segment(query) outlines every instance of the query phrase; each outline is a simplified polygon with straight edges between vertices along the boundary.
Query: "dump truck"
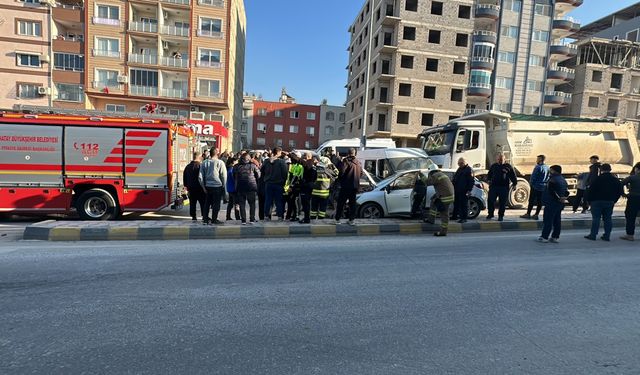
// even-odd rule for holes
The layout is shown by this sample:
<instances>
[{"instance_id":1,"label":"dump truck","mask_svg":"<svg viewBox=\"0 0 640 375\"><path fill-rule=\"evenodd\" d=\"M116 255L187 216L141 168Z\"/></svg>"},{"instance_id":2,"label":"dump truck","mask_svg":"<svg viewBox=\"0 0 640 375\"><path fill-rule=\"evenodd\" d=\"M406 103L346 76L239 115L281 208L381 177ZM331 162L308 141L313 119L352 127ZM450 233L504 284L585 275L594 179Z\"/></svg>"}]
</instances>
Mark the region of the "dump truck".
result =
<instances>
[{"instance_id":1,"label":"dump truck","mask_svg":"<svg viewBox=\"0 0 640 375\"><path fill-rule=\"evenodd\" d=\"M181 172L189 162L196 143L192 129L170 120L82 115L20 113L4 111L0 113L0 213L45 215L50 214L67 214L74 210L85 220L107 220L116 218L126 212L144 212L160 210L171 205L178 208L183 204L185 194Z\"/></svg>"},{"instance_id":2,"label":"dump truck","mask_svg":"<svg viewBox=\"0 0 640 375\"><path fill-rule=\"evenodd\" d=\"M511 190L509 197L509 207L520 208L527 204L531 189L528 182L539 155L546 155L548 164L560 164L570 187L571 194L575 196L576 175L588 171L590 164L590 155L598 155L602 163L611 163L614 173L622 177L629 174L634 164L640 160L640 154L637 138L637 131L633 124L616 122L605 119L587 119L511 114L493 111L457 118L444 125L425 130L419 136L422 147L436 164L442 168L457 168L457 159L464 157L480 179L485 179L489 168L499 153L503 153L508 161L515 169L518 179L517 186Z\"/></svg>"}]
</instances>

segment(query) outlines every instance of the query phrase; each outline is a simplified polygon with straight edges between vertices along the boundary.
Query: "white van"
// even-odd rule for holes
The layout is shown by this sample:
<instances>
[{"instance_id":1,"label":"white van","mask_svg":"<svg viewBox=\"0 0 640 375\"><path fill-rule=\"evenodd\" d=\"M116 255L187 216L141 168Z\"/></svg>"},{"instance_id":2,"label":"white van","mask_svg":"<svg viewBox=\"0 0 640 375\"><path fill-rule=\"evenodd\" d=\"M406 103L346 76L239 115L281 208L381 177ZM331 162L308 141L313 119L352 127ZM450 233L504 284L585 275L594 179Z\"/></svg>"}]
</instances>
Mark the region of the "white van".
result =
<instances>
[{"instance_id":1,"label":"white van","mask_svg":"<svg viewBox=\"0 0 640 375\"><path fill-rule=\"evenodd\" d=\"M357 158L363 167L376 181L380 181L398 172L410 170L430 170L437 169L437 165L430 159L424 150L415 148L396 148L392 149L380 149L364 150L358 151Z\"/></svg>"},{"instance_id":2,"label":"white van","mask_svg":"<svg viewBox=\"0 0 640 375\"><path fill-rule=\"evenodd\" d=\"M324 155L324 151L328 148L331 148L341 156L346 156L350 148L354 148L358 149L362 146L359 138L352 138L354 139L331 140L327 141L320 146L315 152L319 155ZM396 148L396 144L393 140L388 138L384 139L367 139L366 149L383 149Z\"/></svg>"}]
</instances>

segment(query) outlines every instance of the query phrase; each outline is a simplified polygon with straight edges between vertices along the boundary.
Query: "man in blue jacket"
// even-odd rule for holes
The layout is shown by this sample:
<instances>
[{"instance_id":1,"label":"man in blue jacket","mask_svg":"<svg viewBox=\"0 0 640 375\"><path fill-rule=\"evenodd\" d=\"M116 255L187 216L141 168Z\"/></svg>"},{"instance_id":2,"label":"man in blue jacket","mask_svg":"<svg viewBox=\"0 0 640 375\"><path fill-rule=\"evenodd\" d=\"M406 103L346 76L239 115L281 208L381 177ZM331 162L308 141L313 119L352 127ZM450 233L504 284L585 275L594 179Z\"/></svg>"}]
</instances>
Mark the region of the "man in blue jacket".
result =
<instances>
[{"instance_id":1,"label":"man in blue jacket","mask_svg":"<svg viewBox=\"0 0 640 375\"><path fill-rule=\"evenodd\" d=\"M538 239L539 242L545 243L549 242L554 243L558 243L561 232L561 214L567 201L569 195L567 182L562 175L562 167L558 165L550 166L550 176L545 190L543 194L543 202L545 206L543 218L543 230L541 235Z\"/></svg>"},{"instance_id":2,"label":"man in blue jacket","mask_svg":"<svg viewBox=\"0 0 640 375\"><path fill-rule=\"evenodd\" d=\"M541 209L543 204L542 199L549 177L549 168L545 163L546 157L542 155L537 156L537 163L530 178L530 185L531 189L530 193L528 209L526 214L520 217L524 219L529 219L538 220ZM534 205L537 206L535 215L531 216Z\"/></svg>"}]
</instances>

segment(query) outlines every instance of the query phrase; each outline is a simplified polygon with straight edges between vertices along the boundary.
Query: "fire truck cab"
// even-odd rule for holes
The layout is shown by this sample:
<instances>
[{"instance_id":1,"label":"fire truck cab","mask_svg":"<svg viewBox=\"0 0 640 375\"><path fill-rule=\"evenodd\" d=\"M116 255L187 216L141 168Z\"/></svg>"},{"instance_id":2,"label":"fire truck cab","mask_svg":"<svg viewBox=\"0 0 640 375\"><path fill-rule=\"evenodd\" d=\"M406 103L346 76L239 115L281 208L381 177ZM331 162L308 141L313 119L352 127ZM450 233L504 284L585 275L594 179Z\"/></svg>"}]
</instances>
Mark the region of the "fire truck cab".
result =
<instances>
[{"instance_id":1,"label":"fire truck cab","mask_svg":"<svg viewBox=\"0 0 640 375\"><path fill-rule=\"evenodd\" d=\"M0 112L0 213L29 214L66 214L75 209L83 220L108 220L116 218L126 212L145 212L159 210L171 205L181 208L184 194L181 172L190 161L195 142L192 130L171 120L159 119L125 118L83 115L31 114L11 112Z\"/></svg>"}]
</instances>

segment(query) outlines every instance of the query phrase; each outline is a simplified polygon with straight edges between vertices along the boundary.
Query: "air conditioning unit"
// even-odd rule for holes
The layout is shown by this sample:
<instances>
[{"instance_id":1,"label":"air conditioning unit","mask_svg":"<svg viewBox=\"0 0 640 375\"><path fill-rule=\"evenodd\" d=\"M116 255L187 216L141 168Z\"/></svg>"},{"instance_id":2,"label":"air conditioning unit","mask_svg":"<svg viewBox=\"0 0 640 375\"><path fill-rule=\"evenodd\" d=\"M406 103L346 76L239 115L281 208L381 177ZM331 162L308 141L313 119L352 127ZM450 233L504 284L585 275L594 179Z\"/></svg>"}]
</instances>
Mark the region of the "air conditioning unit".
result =
<instances>
[{"instance_id":1,"label":"air conditioning unit","mask_svg":"<svg viewBox=\"0 0 640 375\"><path fill-rule=\"evenodd\" d=\"M169 49L169 43L167 41L163 41L162 44L162 48L166 50Z\"/></svg>"},{"instance_id":2,"label":"air conditioning unit","mask_svg":"<svg viewBox=\"0 0 640 375\"><path fill-rule=\"evenodd\" d=\"M48 87L41 86L43 87L38 87L38 94L41 95L50 95L51 91L52 90Z\"/></svg>"},{"instance_id":3,"label":"air conditioning unit","mask_svg":"<svg viewBox=\"0 0 640 375\"><path fill-rule=\"evenodd\" d=\"M214 113L213 113L209 115L209 120L212 121L220 122L224 122L224 116L220 114Z\"/></svg>"},{"instance_id":4,"label":"air conditioning unit","mask_svg":"<svg viewBox=\"0 0 640 375\"><path fill-rule=\"evenodd\" d=\"M190 112L199 112L199 107L197 106L191 106L190 108Z\"/></svg>"},{"instance_id":5,"label":"air conditioning unit","mask_svg":"<svg viewBox=\"0 0 640 375\"><path fill-rule=\"evenodd\" d=\"M119 75L117 78L117 82L121 84L127 84L128 82L128 76L123 75Z\"/></svg>"},{"instance_id":6,"label":"air conditioning unit","mask_svg":"<svg viewBox=\"0 0 640 375\"><path fill-rule=\"evenodd\" d=\"M193 120L205 120L206 116L204 112L190 112L190 119Z\"/></svg>"},{"instance_id":7,"label":"air conditioning unit","mask_svg":"<svg viewBox=\"0 0 640 375\"><path fill-rule=\"evenodd\" d=\"M42 55L40 59L42 61L40 62L49 63L50 61L50 56L48 55Z\"/></svg>"},{"instance_id":8,"label":"air conditioning unit","mask_svg":"<svg viewBox=\"0 0 640 375\"><path fill-rule=\"evenodd\" d=\"M158 109L159 112L162 113L167 113L168 110L166 106L159 106Z\"/></svg>"}]
</instances>

